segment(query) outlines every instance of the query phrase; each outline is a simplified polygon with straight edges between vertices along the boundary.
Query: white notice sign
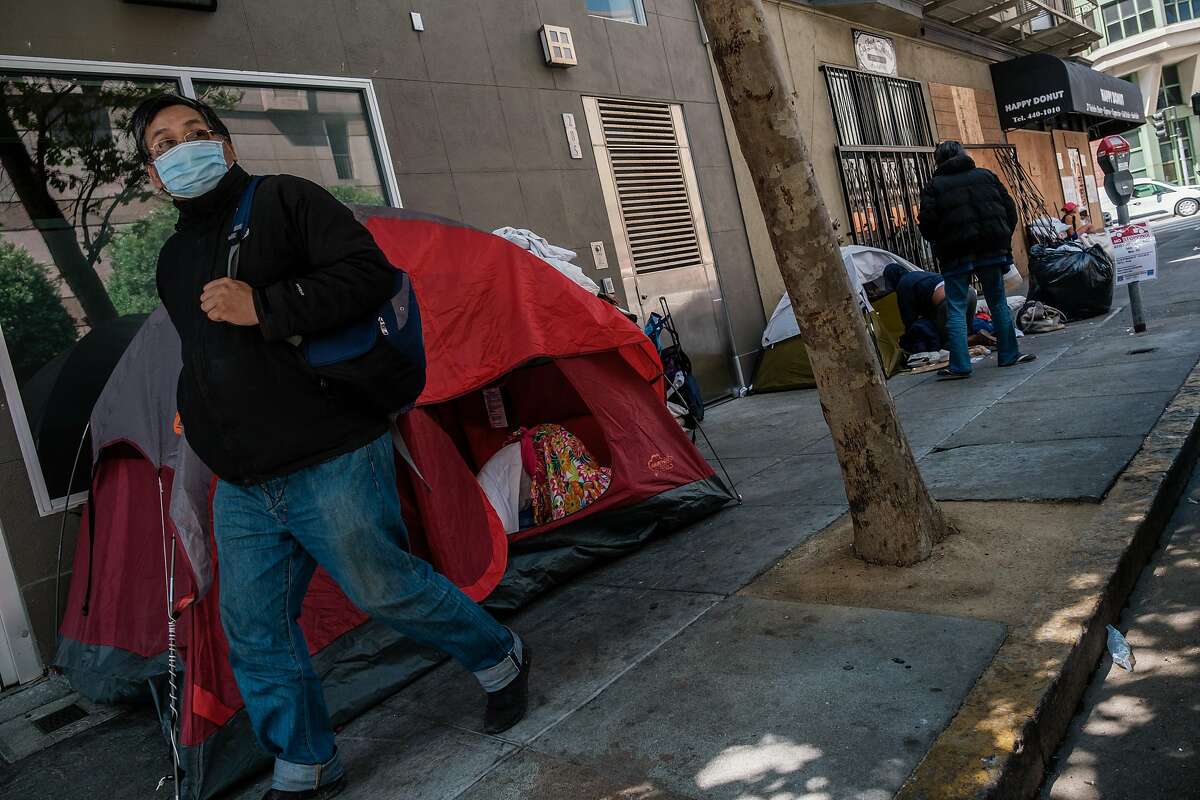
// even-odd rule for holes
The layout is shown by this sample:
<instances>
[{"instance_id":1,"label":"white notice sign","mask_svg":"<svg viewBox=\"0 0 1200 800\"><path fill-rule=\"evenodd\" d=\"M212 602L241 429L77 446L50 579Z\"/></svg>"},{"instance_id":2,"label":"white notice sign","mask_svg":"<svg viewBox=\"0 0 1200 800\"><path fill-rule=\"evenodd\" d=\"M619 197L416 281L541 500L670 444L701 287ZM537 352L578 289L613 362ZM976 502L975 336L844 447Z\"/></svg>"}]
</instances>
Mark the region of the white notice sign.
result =
<instances>
[{"instance_id":1,"label":"white notice sign","mask_svg":"<svg viewBox=\"0 0 1200 800\"><path fill-rule=\"evenodd\" d=\"M1115 227L1111 232L1111 239L1115 253L1116 286L1140 281L1153 279L1157 277L1156 241L1153 233L1145 223L1134 223L1123 227Z\"/></svg>"},{"instance_id":2,"label":"white notice sign","mask_svg":"<svg viewBox=\"0 0 1200 800\"><path fill-rule=\"evenodd\" d=\"M1089 175L1085 175L1085 183L1088 201L1089 205L1099 202L1099 198L1095 176Z\"/></svg>"},{"instance_id":3,"label":"white notice sign","mask_svg":"<svg viewBox=\"0 0 1200 800\"><path fill-rule=\"evenodd\" d=\"M1073 203L1077 205L1081 205L1076 182L1074 176L1061 177L1061 182L1064 199L1064 205L1067 203Z\"/></svg>"}]
</instances>

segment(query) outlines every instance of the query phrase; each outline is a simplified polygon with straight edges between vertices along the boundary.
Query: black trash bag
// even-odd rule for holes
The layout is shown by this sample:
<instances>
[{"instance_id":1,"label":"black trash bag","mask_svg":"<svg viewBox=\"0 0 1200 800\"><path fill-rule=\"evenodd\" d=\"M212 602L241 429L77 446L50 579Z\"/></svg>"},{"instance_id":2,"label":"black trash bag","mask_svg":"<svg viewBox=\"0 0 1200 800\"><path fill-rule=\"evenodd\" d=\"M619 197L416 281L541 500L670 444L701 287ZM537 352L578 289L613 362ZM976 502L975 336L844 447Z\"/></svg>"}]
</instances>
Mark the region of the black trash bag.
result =
<instances>
[{"instance_id":1,"label":"black trash bag","mask_svg":"<svg viewBox=\"0 0 1200 800\"><path fill-rule=\"evenodd\" d=\"M1034 245L1030 251L1030 263L1032 286L1029 299L1040 301L1061 310L1069 320L1079 320L1107 313L1112 305L1115 280L1115 269L1112 261L1100 245L1088 247L1077 241L1068 241L1053 247Z\"/></svg>"}]
</instances>

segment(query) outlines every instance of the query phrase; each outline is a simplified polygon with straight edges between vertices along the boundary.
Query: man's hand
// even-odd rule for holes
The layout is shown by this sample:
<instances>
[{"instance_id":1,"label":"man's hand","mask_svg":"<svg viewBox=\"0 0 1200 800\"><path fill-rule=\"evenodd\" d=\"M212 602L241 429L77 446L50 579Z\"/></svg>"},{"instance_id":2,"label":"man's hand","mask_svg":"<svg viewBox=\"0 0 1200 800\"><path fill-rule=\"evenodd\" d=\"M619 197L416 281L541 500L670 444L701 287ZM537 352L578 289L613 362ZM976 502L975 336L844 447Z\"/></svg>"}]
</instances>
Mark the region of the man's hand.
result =
<instances>
[{"instance_id":1,"label":"man's hand","mask_svg":"<svg viewBox=\"0 0 1200 800\"><path fill-rule=\"evenodd\" d=\"M257 326L259 322L253 299L253 290L250 285L230 278L222 278L205 285L200 300L201 308L207 315L209 319L215 322L224 322L241 326Z\"/></svg>"}]
</instances>

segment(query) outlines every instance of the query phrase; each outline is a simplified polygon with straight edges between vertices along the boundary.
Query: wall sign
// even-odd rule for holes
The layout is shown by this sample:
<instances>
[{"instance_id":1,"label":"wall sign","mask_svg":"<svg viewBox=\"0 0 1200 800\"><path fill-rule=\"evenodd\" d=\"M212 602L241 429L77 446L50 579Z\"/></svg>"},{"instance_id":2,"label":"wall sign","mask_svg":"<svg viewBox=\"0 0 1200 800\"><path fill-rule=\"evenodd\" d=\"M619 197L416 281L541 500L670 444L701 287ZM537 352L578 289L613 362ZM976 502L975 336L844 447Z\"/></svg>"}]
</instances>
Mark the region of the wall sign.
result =
<instances>
[{"instance_id":1,"label":"wall sign","mask_svg":"<svg viewBox=\"0 0 1200 800\"><path fill-rule=\"evenodd\" d=\"M562 116L566 138L568 143L570 156L573 159L582 159L583 157L577 126L573 113L563 113Z\"/></svg>"},{"instance_id":2,"label":"wall sign","mask_svg":"<svg viewBox=\"0 0 1200 800\"><path fill-rule=\"evenodd\" d=\"M897 61L894 41L888 37L855 29L853 34L856 59L859 69L874 73L893 76L897 76Z\"/></svg>"}]
</instances>

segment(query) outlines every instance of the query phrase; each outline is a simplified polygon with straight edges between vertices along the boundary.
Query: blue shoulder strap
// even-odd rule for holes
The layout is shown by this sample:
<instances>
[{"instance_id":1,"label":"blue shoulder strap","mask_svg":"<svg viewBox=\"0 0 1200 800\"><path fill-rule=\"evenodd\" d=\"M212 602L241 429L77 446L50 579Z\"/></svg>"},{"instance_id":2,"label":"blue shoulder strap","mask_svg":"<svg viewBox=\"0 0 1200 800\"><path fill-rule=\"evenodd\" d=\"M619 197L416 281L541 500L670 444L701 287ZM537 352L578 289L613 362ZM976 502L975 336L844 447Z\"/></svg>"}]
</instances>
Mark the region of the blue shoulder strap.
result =
<instances>
[{"instance_id":1,"label":"blue shoulder strap","mask_svg":"<svg viewBox=\"0 0 1200 800\"><path fill-rule=\"evenodd\" d=\"M249 222L255 193L264 176L252 176L249 183L243 192L234 216L233 223L228 239L230 247L227 263L227 276L233 279L237 278L238 267L240 256L240 245L249 235L250 231Z\"/></svg>"}]
</instances>

